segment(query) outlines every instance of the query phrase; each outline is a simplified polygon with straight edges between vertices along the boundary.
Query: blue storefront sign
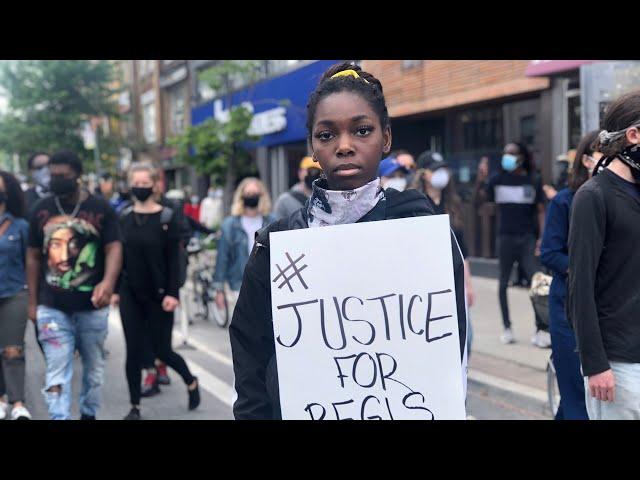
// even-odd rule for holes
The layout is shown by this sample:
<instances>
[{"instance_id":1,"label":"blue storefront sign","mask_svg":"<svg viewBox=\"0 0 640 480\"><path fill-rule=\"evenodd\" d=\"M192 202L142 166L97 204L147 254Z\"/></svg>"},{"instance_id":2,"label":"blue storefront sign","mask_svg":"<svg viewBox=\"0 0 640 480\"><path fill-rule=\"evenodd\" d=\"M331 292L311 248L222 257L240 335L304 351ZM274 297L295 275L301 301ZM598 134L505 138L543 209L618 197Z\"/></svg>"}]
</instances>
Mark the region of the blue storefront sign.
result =
<instances>
[{"instance_id":1,"label":"blue storefront sign","mask_svg":"<svg viewBox=\"0 0 640 480\"><path fill-rule=\"evenodd\" d=\"M231 106L237 106L243 104L255 113L250 132L262 136L261 140L252 144L252 147L268 147L303 141L307 139L306 122L306 107L310 93L316 88L323 73L338 60L319 60L280 76L262 81L252 86L234 93L231 102ZM225 99L220 98L207 102L191 110L192 125L197 125L210 118L214 117L222 121L228 118L230 106Z\"/></svg>"}]
</instances>

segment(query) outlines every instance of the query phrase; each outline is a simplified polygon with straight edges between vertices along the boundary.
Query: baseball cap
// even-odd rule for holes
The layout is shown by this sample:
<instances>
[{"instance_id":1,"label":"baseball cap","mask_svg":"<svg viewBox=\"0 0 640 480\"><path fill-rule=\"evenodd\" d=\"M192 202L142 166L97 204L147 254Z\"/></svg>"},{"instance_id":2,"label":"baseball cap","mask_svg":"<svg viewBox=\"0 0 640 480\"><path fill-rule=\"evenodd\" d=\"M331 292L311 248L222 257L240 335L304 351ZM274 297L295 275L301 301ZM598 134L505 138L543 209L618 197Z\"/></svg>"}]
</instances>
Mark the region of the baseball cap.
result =
<instances>
[{"instance_id":1,"label":"baseball cap","mask_svg":"<svg viewBox=\"0 0 640 480\"><path fill-rule=\"evenodd\" d=\"M395 171L400 170L404 172L404 173L408 173L408 170L397 161L395 157L387 157L380 162L379 169L379 176L383 177L387 177L394 173Z\"/></svg>"},{"instance_id":2,"label":"baseball cap","mask_svg":"<svg viewBox=\"0 0 640 480\"><path fill-rule=\"evenodd\" d=\"M419 168L427 169L434 171L440 168L447 167L449 166L444 160L443 156L439 152L425 151L418 157L417 162Z\"/></svg>"},{"instance_id":3,"label":"baseball cap","mask_svg":"<svg viewBox=\"0 0 640 480\"><path fill-rule=\"evenodd\" d=\"M322 169L319 162L315 162L311 156L305 156L301 161L299 167L301 169L306 169L313 168Z\"/></svg>"}]
</instances>

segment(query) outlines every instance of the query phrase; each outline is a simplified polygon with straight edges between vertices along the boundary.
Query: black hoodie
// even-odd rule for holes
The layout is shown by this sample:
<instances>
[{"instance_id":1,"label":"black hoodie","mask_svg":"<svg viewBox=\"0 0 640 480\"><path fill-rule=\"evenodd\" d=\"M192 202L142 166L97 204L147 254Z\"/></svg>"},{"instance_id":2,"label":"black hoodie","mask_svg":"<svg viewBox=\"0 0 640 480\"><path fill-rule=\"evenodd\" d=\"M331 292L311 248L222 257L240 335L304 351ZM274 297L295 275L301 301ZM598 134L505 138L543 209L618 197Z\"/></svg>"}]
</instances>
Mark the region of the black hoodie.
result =
<instances>
[{"instance_id":1,"label":"black hoodie","mask_svg":"<svg viewBox=\"0 0 640 480\"><path fill-rule=\"evenodd\" d=\"M242 285L229 329L235 378L234 385L237 396L233 406L233 412L236 419L281 419L271 303L269 236L271 232L308 228L306 206L287 218L273 223L257 233L255 245L245 268ZM381 201L368 213L357 222L362 222L432 215L434 211L430 201L421 193L415 190L400 192L387 188L385 200ZM466 349L466 307L464 285L464 261L455 237L452 232L452 248L460 347L462 357Z\"/></svg>"}]
</instances>

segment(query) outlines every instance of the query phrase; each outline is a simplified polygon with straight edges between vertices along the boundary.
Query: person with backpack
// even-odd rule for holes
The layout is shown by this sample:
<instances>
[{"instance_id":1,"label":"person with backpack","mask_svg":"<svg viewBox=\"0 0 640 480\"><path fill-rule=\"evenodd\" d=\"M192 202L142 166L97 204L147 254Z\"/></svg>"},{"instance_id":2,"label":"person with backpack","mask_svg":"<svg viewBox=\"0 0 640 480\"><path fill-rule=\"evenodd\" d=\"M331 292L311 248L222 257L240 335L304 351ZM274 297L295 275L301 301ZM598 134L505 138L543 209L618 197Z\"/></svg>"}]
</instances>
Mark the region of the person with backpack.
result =
<instances>
[{"instance_id":1,"label":"person with backpack","mask_svg":"<svg viewBox=\"0 0 640 480\"><path fill-rule=\"evenodd\" d=\"M292 188L279 196L274 205L274 215L276 219L288 218L293 213L301 208L309 198L312 191L311 186L314 180L320 177L322 170L318 163L314 162L311 156L305 156L300 163L298 173L299 183L295 184Z\"/></svg>"},{"instance_id":2,"label":"person with backpack","mask_svg":"<svg viewBox=\"0 0 640 480\"><path fill-rule=\"evenodd\" d=\"M135 205L122 211L120 221L123 240L123 266L119 289L119 304L127 350L126 373L130 395L131 409L124 420L139 420L141 416L140 404L141 392L141 371L143 367L146 338L150 338L154 354L179 374L187 386L189 411L197 408L200 402L200 396L197 378L192 375L184 359L172 349L171 338L174 321L173 313L179 303L180 269L180 246L181 234L177 214L172 208L164 206L155 200L153 195L158 193L158 173L150 164L136 163L129 169L129 180Z\"/></svg>"}]
</instances>

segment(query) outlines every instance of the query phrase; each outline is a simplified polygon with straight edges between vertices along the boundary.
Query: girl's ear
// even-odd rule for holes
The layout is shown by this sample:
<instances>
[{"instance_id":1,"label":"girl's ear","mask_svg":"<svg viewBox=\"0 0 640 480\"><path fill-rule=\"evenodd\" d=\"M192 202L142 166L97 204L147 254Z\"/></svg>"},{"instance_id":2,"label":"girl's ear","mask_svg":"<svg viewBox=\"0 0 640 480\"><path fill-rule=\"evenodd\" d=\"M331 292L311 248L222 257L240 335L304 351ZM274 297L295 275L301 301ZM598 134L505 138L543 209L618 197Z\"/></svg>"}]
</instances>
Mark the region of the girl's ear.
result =
<instances>
[{"instance_id":1,"label":"girl's ear","mask_svg":"<svg viewBox=\"0 0 640 480\"><path fill-rule=\"evenodd\" d=\"M629 143L636 144L640 143L640 132L637 127L630 127L626 132L626 138Z\"/></svg>"},{"instance_id":2,"label":"girl's ear","mask_svg":"<svg viewBox=\"0 0 640 480\"><path fill-rule=\"evenodd\" d=\"M383 151L385 155L389 154L391 149L392 141L392 136L391 129L390 127L386 127L383 132Z\"/></svg>"}]
</instances>

